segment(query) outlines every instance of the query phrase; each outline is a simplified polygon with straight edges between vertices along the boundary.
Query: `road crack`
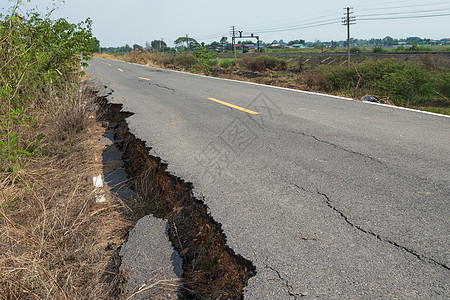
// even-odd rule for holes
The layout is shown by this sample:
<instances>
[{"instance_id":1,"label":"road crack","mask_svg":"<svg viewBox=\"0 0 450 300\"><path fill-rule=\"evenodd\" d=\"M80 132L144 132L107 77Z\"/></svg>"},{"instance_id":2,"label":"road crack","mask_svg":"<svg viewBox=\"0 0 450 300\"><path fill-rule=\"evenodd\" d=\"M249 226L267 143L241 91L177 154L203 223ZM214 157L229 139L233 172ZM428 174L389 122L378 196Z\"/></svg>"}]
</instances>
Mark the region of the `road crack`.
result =
<instances>
[{"instance_id":1,"label":"road crack","mask_svg":"<svg viewBox=\"0 0 450 300\"><path fill-rule=\"evenodd\" d=\"M351 154L357 155L367 159L371 160L380 164L384 163L380 160L369 155L355 151L347 149L341 146L328 141L322 140L313 135L295 131L291 130L286 130L288 131L295 134L302 135L302 136L311 138L321 143L323 143L331 146L335 148Z\"/></svg>"},{"instance_id":2,"label":"road crack","mask_svg":"<svg viewBox=\"0 0 450 300\"><path fill-rule=\"evenodd\" d=\"M161 85L160 85L156 83L149 83L150 86L154 86L164 89L171 91L171 94L175 94L175 89Z\"/></svg>"},{"instance_id":3,"label":"road crack","mask_svg":"<svg viewBox=\"0 0 450 300\"><path fill-rule=\"evenodd\" d=\"M299 299L297 298L307 296L307 294L299 293L295 292L293 287L289 282L287 279L284 279L280 272L276 269L272 267L265 262L264 263L264 264L266 268L271 270L276 273L278 277L284 284L290 297L294 297L294 299Z\"/></svg>"},{"instance_id":4,"label":"road crack","mask_svg":"<svg viewBox=\"0 0 450 300\"><path fill-rule=\"evenodd\" d=\"M333 204L331 200L327 194L320 192L317 188L315 192L307 189L296 184L293 184L294 186L303 191L308 193L315 194L322 196L325 200L326 205L341 217L347 224L356 229L366 234L374 237L378 240L389 244L410 254L414 256L421 261L437 265L447 270L450 270L449 266L446 265L434 259L418 253L412 249L410 249L398 243L387 238L385 238L374 232L366 229L354 223L340 210L335 206Z\"/></svg>"}]
</instances>

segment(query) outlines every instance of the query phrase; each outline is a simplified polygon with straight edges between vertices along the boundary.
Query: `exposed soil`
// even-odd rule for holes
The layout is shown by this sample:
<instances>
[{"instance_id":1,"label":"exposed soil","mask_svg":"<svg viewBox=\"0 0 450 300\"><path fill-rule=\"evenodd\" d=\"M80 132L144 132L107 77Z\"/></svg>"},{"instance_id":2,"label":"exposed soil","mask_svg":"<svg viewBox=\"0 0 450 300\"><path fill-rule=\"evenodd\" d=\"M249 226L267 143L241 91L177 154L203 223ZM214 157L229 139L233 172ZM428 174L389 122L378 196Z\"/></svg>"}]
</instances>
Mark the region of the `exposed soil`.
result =
<instances>
[{"instance_id":1,"label":"exposed soil","mask_svg":"<svg viewBox=\"0 0 450 300\"><path fill-rule=\"evenodd\" d=\"M139 197L134 203L126 203L134 212L133 218L136 220L148 214L167 220L170 226L169 236L173 246L179 253L183 260L184 279L183 298L188 299L243 299L243 290L249 279L256 274L256 268L251 262L236 254L226 244L226 238L219 224L208 214L208 209L204 202L193 197L192 184L166 172L167 166L161 162L160 158L149 155L149 150L143 142L130 133L125 120L130 114L125 112L121 112L122 106L117 104L110 104L103 98L98 101L105 110L104 120L118 124L115 135L116 145L122 153L125 168L131 179L131 185Z\"/></svg>"}]
</instances>

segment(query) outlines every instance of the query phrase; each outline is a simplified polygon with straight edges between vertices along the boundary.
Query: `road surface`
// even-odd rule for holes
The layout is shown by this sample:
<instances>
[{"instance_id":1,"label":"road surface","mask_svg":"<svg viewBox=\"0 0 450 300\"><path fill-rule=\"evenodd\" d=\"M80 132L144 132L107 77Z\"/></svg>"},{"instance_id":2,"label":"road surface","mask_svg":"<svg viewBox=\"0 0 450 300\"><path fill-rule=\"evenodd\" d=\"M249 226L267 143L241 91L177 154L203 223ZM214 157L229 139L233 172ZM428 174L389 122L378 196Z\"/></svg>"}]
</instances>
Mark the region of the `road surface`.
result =
<instances>
[{"instance_id":1,"label":"road surface","mask_svg":"<svg viewBox=\"0 0 450 300\"><path fill-rule=\"evenodd\" d=\"M449 249L450 201L450 118L334 97L157 69L109 60L93 59L88 70L92 77L115 90L110 101L123 104L125 110L135 114L127 119L132 133L152 147L151 154L160 157L169 164L168 171L194 184L195 196L204 200L213 218L222 225L229 246L256 266L257 274L249 282L244 294L245 299L293 299L302 296L312 299L450 299L450 253Z\"/></svg>"}]
</instances>

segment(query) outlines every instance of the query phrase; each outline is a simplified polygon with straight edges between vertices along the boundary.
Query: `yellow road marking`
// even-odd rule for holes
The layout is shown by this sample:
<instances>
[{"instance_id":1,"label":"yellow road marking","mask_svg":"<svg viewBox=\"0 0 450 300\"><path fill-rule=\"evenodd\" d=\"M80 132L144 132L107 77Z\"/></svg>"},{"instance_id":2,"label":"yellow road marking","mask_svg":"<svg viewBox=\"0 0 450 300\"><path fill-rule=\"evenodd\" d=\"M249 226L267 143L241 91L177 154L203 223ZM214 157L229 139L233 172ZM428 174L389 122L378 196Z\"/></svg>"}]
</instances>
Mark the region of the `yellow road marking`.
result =
<instances>
[{"instance_id":1,"label":"yellow road marking","mask_svg":"<svg viewBox=\"0 0 450 300\"><path fill-rule=\"evenodd\" d=\"M123 70L119 68L118 70L122 72L123 72Z\"/></svg>"},{"instance_id":2,"label":"yellow road marking","mask_svg":"<svg viewBox=\"0 0 450 300\"><path fill-rule=\"evenodd\" d=\"M229 103L213 98L208 98L208 100L210 100L226 106L242 111L253 115L260 114L257 112L253 111L237 106L233 104Z\"/></svg>"},{"instance_id":3,"label":"yellow road marking","mask_svg":"<svg viewBox=\"0 0 450 300\"><path fill-rule=\"evenodd\" d=\"M150 79L142 77L137 77L140 79L150 81Z\"/></svg>"}]
</instances>

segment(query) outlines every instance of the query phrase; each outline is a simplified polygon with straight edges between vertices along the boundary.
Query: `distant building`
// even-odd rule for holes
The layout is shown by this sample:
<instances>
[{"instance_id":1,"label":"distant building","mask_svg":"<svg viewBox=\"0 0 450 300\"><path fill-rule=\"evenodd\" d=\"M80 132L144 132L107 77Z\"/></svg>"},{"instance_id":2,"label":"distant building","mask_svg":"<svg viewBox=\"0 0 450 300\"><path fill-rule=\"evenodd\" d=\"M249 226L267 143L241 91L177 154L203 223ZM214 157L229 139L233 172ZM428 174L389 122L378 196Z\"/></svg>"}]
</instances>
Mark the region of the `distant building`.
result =
<instances>
[{"instance_id":1,"label":"distant building","mask_svg":"<svg viewBox=\"0 0 450 300\"><path fill-rule=\"evenodd\" d=\"M295 48L306 48L306 45L304 44L294 44L290 47Z\"/></svg>"}]
</instances>

